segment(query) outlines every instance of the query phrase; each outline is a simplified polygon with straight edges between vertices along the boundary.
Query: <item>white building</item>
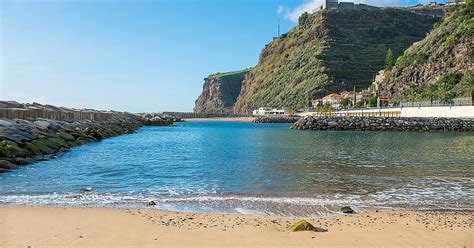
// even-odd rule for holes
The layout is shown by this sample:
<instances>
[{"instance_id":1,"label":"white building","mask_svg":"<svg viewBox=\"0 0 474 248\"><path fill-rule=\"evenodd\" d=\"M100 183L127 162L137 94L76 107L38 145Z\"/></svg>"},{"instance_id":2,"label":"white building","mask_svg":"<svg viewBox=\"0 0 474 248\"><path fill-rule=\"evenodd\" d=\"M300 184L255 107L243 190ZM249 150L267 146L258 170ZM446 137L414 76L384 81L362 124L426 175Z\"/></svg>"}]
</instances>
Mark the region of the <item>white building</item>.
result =
<instances>
[{"instance_id":1,"label":"white building","mask_svg":"<svg viewBox=\"0 0 474 248\"><path fill-rule=\"evenodd\" d=\"M459 4L464 4L465 2L465 0L448 0L448 4L447 2L448 5Z\"/></svg>"},{"instance_id":2,"label":"white building","mask_svg":"<svg viewBox=\"0 0 474 248\"><path fill-rule=\"evenodd\" d=\"M257 116L260 115L281 115L288 114L288 112L285 108L281 109L275 109L263 107L253 111L253 115Z\"/></svg>"},{"instance_id":3,"label":"white building","mask_svg":"<svg viewBox=\"0 0 474 248\"><path fill-rule=\"evenodd\" d=\"M334 108L339 108L339 104L342 98L340 94L334 93L332 93L322 98L322 103L325 104L329 104Z\"/></svg>"}]
</instances>

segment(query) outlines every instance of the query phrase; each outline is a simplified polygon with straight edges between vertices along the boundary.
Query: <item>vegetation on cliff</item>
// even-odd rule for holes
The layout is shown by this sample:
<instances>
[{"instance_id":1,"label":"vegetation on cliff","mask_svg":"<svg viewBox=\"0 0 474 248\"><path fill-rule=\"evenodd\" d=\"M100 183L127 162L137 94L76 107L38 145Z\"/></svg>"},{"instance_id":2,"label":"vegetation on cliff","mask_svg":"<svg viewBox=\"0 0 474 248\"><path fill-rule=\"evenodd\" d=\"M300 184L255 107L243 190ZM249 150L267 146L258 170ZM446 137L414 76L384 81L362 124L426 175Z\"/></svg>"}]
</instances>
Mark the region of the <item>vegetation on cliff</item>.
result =
<instances>
[{"instance_id":1,"label":"vegetation on cliff","mask_svg":"<svg viewBox=\"0 0 474 248\"><path fill-rule=\"evenodd\" d=\"M472 1L466 4L448 7L447 9L448 13L442 22L436 24L429 34L422 40L416 43L405 51L403 55L398 58L393 68L389 70L386 77L379 86L379 94L387 95L397 99L402 99L411 101L418 100L431 100L436 99L445 102L453 97L470 95L473 88L474 50L473 25L474 27L474 9Z\"/></svg>"},{"instance_id":2,"label":"vegetation on cliff","mask_svg":"<svg viewBox=\"0 0 474 248\"><path fill-rule=\"evenodd\" d=\"M305 106L309 100L319 97L333 91L349 90L355 86L360 88L369 86L376 72L384 68L386 63L388 49L395 58L414 42L421 40L437 20L429 16L419 15L403 10L389 8L373 11L330 10L317 12L313 14L303 14L299 20L299 25L271 42L262 50L257 66L250 70L242 85L242 89L234 108L235 113L248 113L253 109L260 107L289 107L293 109L297 109Z\"/></svg>"},{"instance_id":3,"label":"vegetation on cliff","mask_svg":"<svg viewBox=\"0 0 474 248\"><path fill-rule=\"evenodd\" d=\"M232 109L241 90L242 83L248 71L248 69L243 70L213 74L204 79L203 91L196 101L195 104L194 112L199 113L215 114L216 113L232 113Z\"/></svg>"}]
</instances>

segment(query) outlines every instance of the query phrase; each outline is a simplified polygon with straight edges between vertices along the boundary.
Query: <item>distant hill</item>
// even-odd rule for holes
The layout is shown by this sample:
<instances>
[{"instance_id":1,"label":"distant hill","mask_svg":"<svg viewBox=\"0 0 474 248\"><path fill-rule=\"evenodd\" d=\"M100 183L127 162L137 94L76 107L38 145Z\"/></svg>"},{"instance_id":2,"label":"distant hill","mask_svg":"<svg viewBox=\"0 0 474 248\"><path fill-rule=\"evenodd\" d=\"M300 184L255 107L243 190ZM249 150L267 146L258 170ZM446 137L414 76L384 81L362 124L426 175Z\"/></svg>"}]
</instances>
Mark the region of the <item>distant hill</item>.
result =
<instances>
[{"instance_id":1,"label":"distant hill","mask_svg":"<svg viewBox=\"0 0 474 248\"><path fill-rule=\"evenodd\" d=\"M407 95L409 90L411 94L416 93L422 98L425 96L429 98L429 92L423 92L428 89L427 85L434 85L443 76L451 78L455 85L452 88L453 94L462 95L467 93L465 88L460 85L463 82L473 84L474 76L474 33L473 29L474 25L474 7L472 1L468 4L453 6L447 8L448 13L441 23L436 24L431 32L422 40L418 42L406 50L403 55L398 58L393 68L386 73L386 77L378 86L379 90L379 94L386 95L396 99L400 99Z\"/></svg>"},{"instance_id":2,"label":"distant hill","mask_svg":"<svg viewBox=\"0 0 474 248\"><path fill-rule=\"evenodd\" d=\"M378 71L384 68L387 51L391 49L395 58L415 42L424 38L435 22L439 20L430 16L415 14L406 10L388 8L372 11L326 10L311 14L304 14L300 17L299 25L267 44L261 53L257 66L249 71L242 83L241 91L234 106L234 113L248 113L253 109L260 107L289 107L295 109L304 107L309 100L334 91L348 90L356 86L360 89L368 87Z\"/></svg>"},{"instance_id":3,"label":"distant hill","mask_svg":"<svg viewBox=\"0 0 474 248\"><path fill-rule=\"evenodd\" d=\"M194 112L199 113L232 113L232 109L241 90L241 86L246 74L247 74L248 70L244 70L213 74L204 79L203 91L196 101L195 104Z\"/></svg>"}]
</instances>

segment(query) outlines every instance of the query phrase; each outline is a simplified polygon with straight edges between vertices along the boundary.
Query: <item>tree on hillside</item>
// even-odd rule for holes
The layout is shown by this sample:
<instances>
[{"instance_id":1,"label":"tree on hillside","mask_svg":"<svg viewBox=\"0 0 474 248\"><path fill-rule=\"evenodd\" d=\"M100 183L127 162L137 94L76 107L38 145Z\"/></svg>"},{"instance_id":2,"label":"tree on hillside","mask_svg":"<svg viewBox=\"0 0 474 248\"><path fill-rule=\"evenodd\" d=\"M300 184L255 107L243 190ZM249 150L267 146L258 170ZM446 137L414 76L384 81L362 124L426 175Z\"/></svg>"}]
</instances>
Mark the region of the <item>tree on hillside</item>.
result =
<instances>
[{"instance_id":1,"label":"tree on hillside","mask_svg":"<svg viewBox=\"0 0 474 248\"><path fill-rule=\"evenodd\" d=\"M309 17L309 16L308 12L304 12L298 19L299 26L300 25L304 25L306 21Z\"/></svg>"},{"instance_id":2,"label":"tree on hillside","mask_svg":"<svg viewBox=\"0 0 474 248\"><path fill-rule=\"evenodd\" d=\"M413 88L409 88L405 90L404 93L405 98L414 105L414 103L418 95L418 92Z\"/></svg>"},{"instance_id":3,"label":"tree on hillside","mask_svg":"<svg viewBox=\"0 0 474 248\"><path fill-rule=\"evenodd\" d=\"M372 96L368 97L368 107L377 107L377 97L375 96Z\"/></svg>"},{"instance_id":4,"label":"tree on hillside","mask_svg":"<svg viewBox=\"0 0 474 248\"><path fill-rule=\"evenodd\" d=\"M433 101L438 95L438 85L434 84L429 84L431 85L426 86L424 90L423 89L423 94L426 98L430 99L430 104L433 105Z\"/></svg>"},{"instance_id":5,"label":"tree on hillside","mask_svg":"<svg viewBox=\"0 0 474 248\"><path fill-rule=\"evenodd\" d=\"M394 63L395 61L394 60L393 53L391 48L390 47L387 51L386 57L385 60L386 64L385 69L388 70L392 69L393 65L394 67Z\"/></svg>"},{"instance_id":6,"label":"tree on hillside","mask_svg":"<svg viewBox=\"0 0 474 248\"><path fill-rule=\"evenodd\" d=\"M440 100L444 103L448 103L449 100L453 99L456 95L454 91L454 86L461 82L462 76L462 74L458 73L450 73L450 74L443 76L439 79L437 83L438 89L438 95Z\"/></svg>"},{"instance_id":7,"label":"tree on hillside","mask_svg":"<svg viewBox=\"0 0 474 248\"><path fill-rule=\"evenodd\" d=\"M351 103L350 99L348 98L343 98L340 102L339 104L341 108L346 109L348 109Z\"/></svg>"},{"instance_id":8,"label":"tree on hillside","mask_svg":"<svg viewBox=\"0 0 474 248\"><path fill-rule=\"evenodd\" d=\"M332 104L326 103L322 105L318 105L316 108L316 112L320 114L321 115L330 115L333 109L331 105Z\"/></svg>"},{"instance_id":9,"label":"tree on hillside","mask_svg":"<svg viewBox=\"0 0 474 248\"><path fill-rule=\"evenodd\" d=\"M461 83L466 93L471 94L474 90L474 70L472 70L465 73L461 80Z\"/></svg>"}]
</instances>

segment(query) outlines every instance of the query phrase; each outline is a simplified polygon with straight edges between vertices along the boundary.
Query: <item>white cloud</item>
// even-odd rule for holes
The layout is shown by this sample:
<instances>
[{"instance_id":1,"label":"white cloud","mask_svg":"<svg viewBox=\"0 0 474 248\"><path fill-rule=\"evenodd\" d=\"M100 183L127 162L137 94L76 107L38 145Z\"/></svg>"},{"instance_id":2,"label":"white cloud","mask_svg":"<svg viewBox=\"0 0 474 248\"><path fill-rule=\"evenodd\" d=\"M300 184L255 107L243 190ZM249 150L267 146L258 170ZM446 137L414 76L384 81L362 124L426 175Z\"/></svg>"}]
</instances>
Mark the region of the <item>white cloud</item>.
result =
<instances>
[{"instance_id":1,"label":"white cloud","mask_svg":"<svg viewBox=\"0 0 474 248\"><path fill-rule=\"evenodd\" d=\"M288 8L284 6L279 5L277 9L277 13L282 16L286 19L294 22L298 22L298 17L305 12L312 13L319 10L322 5L324 4L324 0L306 0L301 4L293 8ZM353 2L358 3L363 3L371 5L383 7L388 6L404 6L413 5L419 3L427 4L432 0L353 0ZM437 2L446 2L441 0ZM349 0L342 0L345 1L351 1Z\"/></svg>"},{"instance_id":2,"label":"white cloud","mask_svg":"<svg viewBox=\"0 0 474 248\"><path fill-rule=\"evenodd\" d=\"M277 7L277 11L278 15L282 15L285 11L286 9L284 6L280 5Z\"/></svg>"},{"instance_id":3,"label":"white cloud","mask_svg":"<svg viewBox=\"0 0 474 248\"><path fill-rule=\"evenodd\" d=\"M298 6L292 9L286 8L283 6L279 6L277 12L281 15L286 19L297 23L299 16L305 12L312 13L319 10L322 5L323 5L324 1L325 0L306 0L305 2Z\"/></svg>"}]
</instances>

